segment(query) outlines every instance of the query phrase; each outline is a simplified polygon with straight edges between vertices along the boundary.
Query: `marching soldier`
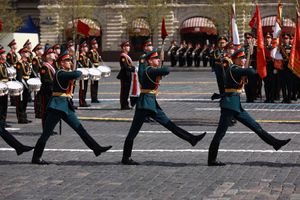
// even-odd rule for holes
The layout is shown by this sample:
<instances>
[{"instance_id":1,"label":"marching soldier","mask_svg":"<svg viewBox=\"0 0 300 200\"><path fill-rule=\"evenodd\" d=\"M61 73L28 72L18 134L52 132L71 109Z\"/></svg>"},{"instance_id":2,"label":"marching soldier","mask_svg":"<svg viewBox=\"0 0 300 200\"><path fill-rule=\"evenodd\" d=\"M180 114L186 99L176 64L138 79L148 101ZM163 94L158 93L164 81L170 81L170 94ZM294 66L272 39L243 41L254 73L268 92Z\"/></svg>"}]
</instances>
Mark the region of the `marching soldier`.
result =
<instances>
[{"instance_id":1,"label":"marching soldier","mask_svg":"<svg viewBox=\"0 0 300 200\"><path fill-rule=\"evenodd\" d=\"M180 47L177 51L176 53L178 57L179 65L179 67L183 67L185 64L185 57L184 55L186 50L184 44L182 43L180 43Z\"/></svg>"},{"instance_id":2,"label":"marching soldier","mask_svg":"<svg viewBox=\"0 0 300 200\"><path fill-rule=\"evenodd\" d=\"M225 53L224 47L225 47L227 42L227 38L225 37L219 37L218 42L218 48L214 51L212 59L213 59L212 64L212 71L215 73L220 94L223 94L225 91L225 81L224 83L225 76L225 70L222 63L223 63L223 59L225 56L226 51Z\"/></svg>"},{"instance_id":3,"label":"marching soldier","mask_svg":"<svg viewBox=\"0 0 300 200\"><path fill-rule=\"evenodd\" d=\"M170 71L169 68L159 68L160 62L158 54L156 49L153 50L145 55L145 60L149 63L144 73L142 83L142 87L141 94L138 100L136 107L135 115L130 129L125 141L123 150L123 154L122 163L125 165L138 165L139 163L132 160L131 157L133 142L144 122L147 117L151 117L173 133L180 138L188 142L193 146L194 146L204 137L206 133L204 133L198 136L195 136L188 132L180 128L173 123L165 114L158 104L156 100L157 89L160 84L160 77L169 74Z\"/></svg>"},{"instance_id":4,"label":"marching soldier","mask_svg":"<svg viewBox=\"0 0 300 200\"><path fill-rule=\"evenodd\" d=\"M192 43L188 43L188 47L185 53L186 56L187 66L188 67L192 66L193 58L192 53L194 49L193 48Z\"/></svg>"},{"instance_id":5,"label":"marching soldier","mask_svg":"<svg viewBox=\"0 0 300 200\"><path fill-rule=\"evenodd\" d=\"M53 63L53 66L56 72L59 68L59 66L57 62L56 61L56 60L59 56L61 53L60 45L58 44L54 45L52 48L53 50L55 55L55 59Z\"/></svg>"},{"instance_id":6,"label":"marching soldier","mask_svg":"<svg viewBox=\"0 0 300 200\"><path fill-rule=\"evenodd\" d=\"M200 56L201 50L201 46L199 42L198 44L197 42L196 47L194 51L194 63L195 67L199 67L200 65L200 60L201 60Z\"/></svg>"},{"instance_id":7,"label":"marching soldier","mask_svg":"<svg viewBox=\"0 0 300 200\"><path fill-rule=\"evenodd\" d=\"M153 50L153 46L151 42L151 39L147 39L143 44L142 47L144 51L144 52L141 56L139 60L138 77L139 82L141 85L143 76L145 70L147 66L146 60L145 60L144 56L148 53Z\"/></svg>"},{"instance_id":8,"label":"marching soldier","mask_svg":"<svg viewBox=\"0 0 300 200\"><path fill-rule=\"evenodd\" d=\"M40 71L42 67L43 62L42 57L42 56L44 53L44 51L41 45L39 44L38 44L34 47L33 51L37 55L33 58L32 63L32 68L34 72L38 75L40 75ZM35 113L35 117L38 118L42 118L42 100L41 91L38 91L36 95L34 103Z\"/></svg>"},{"instance_id":9,"label":"marching soldier","mask_svg":"<svg viewBox=\"0 0 300 200\"><path fill-rule=\"evenodd\" d=\"M52 86L54 74L55 74L55 70L53 66L53 63L55 59L55 55L53 49L50 47L44 52L43 57L44 57L46 61L43 64L40 72L42 85L41 87L42 105L42 128L46 127L45 126L45 123L48 115L48 111L46 108L52 96L53 86Z\"/></svg>"},{"instance_id":10,"label":"marching soldier","mask_svg":"<svg viewBox=\"0 0 300 200\"><path fill-rule=\"evenodd\" d=\"M207 44L204 44L204 47L202 55L203 66L206 67L209 59L209 49Z\"/></svg>"},{"instance_id":11,"label":"marching soldier","mask_svg":"<svg viewBox=\"0 0 300 200\"><path fill-rule=\"evenodd\" d=\"M16 51L18 47L17 46L17 42L16 44L15 39L13 39L8 45L11 49L11 50L7 55L7 62L12 66L16 68L16 65L18 61L18 57L16 53ZM14 106L16 106L17 102L17 97L13 96L10 96L11 101L11 105Z\"/></svg>"},{"instance_id":12,"label":"marching soldier","mask_svg":"<svg viewBox=\"0 0 300 200\"><path fill-rule=\"evenodd\" d=\"M245 85L245 89L246 97L247 98L246 102L254 102L254 101L256 98L258 87L259 74L255 74L252 76L248 77L248 84ZM250 66L248 67L254 68L252 69L256 70L256 63L257 47L253 45L253 47L250 51L250 45L253 38L253 35L250 33L246 33L244 34L245 40L245 44L244 46L245 54L248 55L248 52L251 51L250 54Z\"/></svg>"},{"instance_id":13,"label":"marching soldier","mask_svg":"<svg viewBox=\"0 0 300 200\"><path fill-rule=\"evenodd\" d=\"M293 73L288 67L290 51L291 51L291 46L289 43L290 35L288 34L282 34L283 39L283 43L281 51L281 53L283 57L283 69L281 75L281 84L283 99L281 103L291 103L291 98L293 86L293 78L294 74Z\"/></svg>"},{"instance_id":14,"label":"marching soldier","mask_svg":"<svg viewBox=\"0 0 300 200\"><path fill-rule=\"evenodd\" d=\"M71 57L66 50L57 60L61 67L55 74L55 76L53 79L53 93L47 108L48 110L48 115L45 124L43 132L36 144L32 159L32 164L50 164L41 158L47 141L52 133L57 123L62 119L74 129L88 147L93 150L94 154L97 156L111 148L111 146L103 147L98 144L87 132L79 121L76 115L72 104L69 99L70 99L70 91L71 91L69 82L81 76L81 71L70 71L71 67Z\"/></svg>"},{"instance_id":15,"label":"marching soldier","mask_svg":"<svg viewBox=\"0 0 300 200\"><path fill-rule=\"evenodd\" d=\"M128 104L128 100L130 89L132 77L131 73L136 71L134 70L136 70L134 66L132 66L132 61L128 53L130 50L129 42L127 41L125 42L124 42L119 46L121 47L123 51L120 56L120 65L121 69L117 77L118 80L119 78L121 82L121 86L120 97L121 110L130 110L131 108Z\"/></svg>"},{"instance_id":16,"label":"marching soldier","mask_svg":"<svg viewBox=\"0 0 300 200\"><path fill-rule=\"evenodd\" d=\"M96 68L99 66L100 58L100 56L97 50L98 48L98 44L95 38L90 42L91 48L91 49L89 53L88 52L88 57L92 63ZM91 81L91 87L90 92L91 90L91 102L94 103L99 103L100 101L98 99L98 81Z\"/></svg>"},{"instance_id":17,"label":"marching soldier","mask_svg":"<svg viewBox=\"0 0 300 200\"><path fill-rule=\"evenodd\" d=\"M88 46L85 40L80 46L80 52L81 52L79 56L79 61L80 65L78 66L84 67L82 68L88 69L93 67L92 64L89 59L86 55L88 52ZM91 106L86 102L86 96L88 85L88 81L90 80L80 80L79 98L79 105L82 107L87 107Z\"/></svg>"},{"instance_id":18,"label":"marching soldier","mask_svg":"<svg viewBox=\"0 0 300 200\"><path fill-rule=\"evenodd\" d=\"M225 135L229 125L231 124L231 120L234 118L239 121L246 126L256 133L263 141L272 146L276 151L288 143L291 139L284 140L280 140L275 138L263 129L242 107L240 100L240 95L243 85L242 76L252 76L257 72L252 68L243 68L246 63L246 58L245 53L243 49L238 49L231 57L234 63L229 68L226 73L226 79L225 94L213 97L212 99L221 98L220 103L221 110L221 114L218 127L209 148L208 159L208 166L221 166L226 164L217 160L217 156L220 143L222 139Z\"/></svg>"},{"instance_id":19,"label":"marching soldier","mask_svg":"<svg viewBox=\"0 0 300 200\"><path fill-rule=\"evenodd\" d=\"M6 51L5 51L3 46L0 46L0 81L4 82L8 82L8 74L7 67L5 60L6 62ZM8 95L2 95L4 96L0 96L0 123L2 123L4 127L9 127L11 126L6 123L7 112L8 102Z\"/></svg>"},{"instance_id":20,"label":"marching soldier","mask_svg":"<svg viewBox=\"0 0 300 200\"><path fill-rule=\"evenodd\" d=\"M269 32L268 31L265 35L265 39L266 49L268 52L266 52L266 58L267 66L266 64L267 75L264 79L264 84L266 99L264 102L265 103L274 103L275 87L276 74L275 74L277 71L274 66L274 61L273 63L272 58L270 55L272 48L272 34Z\"/></svg>"},{"instance_id":21,"label":"marching soldier","mask_svg":"<svg viewBox=\"0 0 300 200\"><path fill-rule=\"evenodd\" d=\"M20 49L18 53L21 55L21 59L17 62L16 67L16 79L23 84L23 92L21 95L17 97L17 101L16 110L18 122L24 124L30 123L33 121L28 120L27 117L26 111L29 94L29 90L28 86L27 81L30 77L30 67L28 61L27 63L28 52L28 48L24 47Z\"/></svg>"},{"instance_id":22,"label":"marching soldier","mask_svg":"<svg viewBox=\"0 0 300 200\"><path fill-rule=\"evenodd\" d=\"M176 43L178 42L175 40L174 39L171 43L171 45L168 50L168 55L170 56L171 60L171 67L175 67L177 63L176 50L177 52L178 46Z\"/></svg>"}]
</instances>

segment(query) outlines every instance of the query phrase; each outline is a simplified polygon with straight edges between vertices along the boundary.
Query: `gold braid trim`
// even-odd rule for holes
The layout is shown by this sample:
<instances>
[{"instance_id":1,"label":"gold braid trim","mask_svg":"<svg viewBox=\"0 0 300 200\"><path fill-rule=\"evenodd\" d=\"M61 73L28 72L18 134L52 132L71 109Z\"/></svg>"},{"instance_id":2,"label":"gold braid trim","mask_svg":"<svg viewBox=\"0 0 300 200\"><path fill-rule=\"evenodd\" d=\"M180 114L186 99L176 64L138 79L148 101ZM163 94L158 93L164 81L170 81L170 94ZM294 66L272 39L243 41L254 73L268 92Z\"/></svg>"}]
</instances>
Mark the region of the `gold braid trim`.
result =
<instances>
[{"instance_id":1,"label":"gold braid trim","mask_svg":"<svg viewBox=\"0 0 300 200\"><path fill-rule=\"evenodd\" d=\"M245 79L248 77L242 77L241 81L240 82L239 84L234 78L231 71L232 67L230 69L230 74L232 79L235 83L239 85L242 84L248 84L248 79Z\"/></svg>"},{"instance_id":2,"label":"gold braid trim","mask_svg":"<svg viewBox=\"0 0 300 200\"><path fill-rule=\"evenodd\" d=\"M146 68L145 72L147 77L148 77L149 80L153 83L158 85L160 85L160 81L159 80L161 79L158 77L156 78L156 81L154 81L149 76L147 72L147 69L150 68L151 66L150 66ZM158 82L157 79L158 79ZM158 78L159 78L159 79ZM157 82L156 82L157 81Z\"/></svg>"},{"instance_id":3,"label":"gold braid trim","mask_svg":"<svg viewBox=\"0 0 300 200\"><path fill-rule=\"evenodd\" d=\"M2 65L1 70L2 77L5 78L6 77L7 79L7 70L6 67L3 73L4 65Z\"/></svg>"},{"instance_id":4,"label":"gold braid trim","mask_svg":"<svg viewBox=\"0 0 300 200\"><path fill-rule=\"evenodd\" d=\"M57 76L59 72L63 71L67 72L64 70L60 70L62 71L59 71L55 74L56 80L59 86L62 90L68 90L69 86L69 84L68 84L67 88L63 88L60 84L59 80L58 82L58 77Z\"/></svg>"}]
</instances>

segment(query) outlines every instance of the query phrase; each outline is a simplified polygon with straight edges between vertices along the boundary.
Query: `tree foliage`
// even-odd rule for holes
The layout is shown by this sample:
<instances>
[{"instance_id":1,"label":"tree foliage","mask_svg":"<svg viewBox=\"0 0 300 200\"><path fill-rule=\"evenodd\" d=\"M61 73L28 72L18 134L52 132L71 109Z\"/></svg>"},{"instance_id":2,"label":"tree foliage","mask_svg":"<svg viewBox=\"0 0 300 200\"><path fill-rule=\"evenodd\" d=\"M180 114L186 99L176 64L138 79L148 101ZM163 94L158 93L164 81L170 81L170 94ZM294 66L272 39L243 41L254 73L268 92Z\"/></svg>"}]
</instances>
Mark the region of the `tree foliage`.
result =
<instances>
[{"instance_id":1,"label":"tree foliage","mask_svg":"<svg viewBox=\"0 0 300 200\"><path fill-rule=\"evenodd\" d=\"M132 24L133 21L140 18L144 19L148 26L149 26L150 32L150 36L157 34L160 29L160 25L162 21L162 18L167 18L167 16L171 10L167 5L165 0L149 0L145 1L141 0L128 0L128 2L129 8L122 11L122 16L125 17L125 18L128 23L125 24L126 27L131 28Z\"/></svg>"},{"instance_id":2,"label":"tree foliage","mask_svg":"<svg viewBox=\"0 0 300 200\"><path fill-rule=\"evenodd\" d=\"M12 9L12 7L10 1L11 0L3 0L1 1L0 12L0 20L2 23L2 28L3 28L0 32L0 39L3 39L6 35L6 34L14 32L19 29L24 24L24 20L17 15L17 11Z\"/></svg>"}]
</instances>

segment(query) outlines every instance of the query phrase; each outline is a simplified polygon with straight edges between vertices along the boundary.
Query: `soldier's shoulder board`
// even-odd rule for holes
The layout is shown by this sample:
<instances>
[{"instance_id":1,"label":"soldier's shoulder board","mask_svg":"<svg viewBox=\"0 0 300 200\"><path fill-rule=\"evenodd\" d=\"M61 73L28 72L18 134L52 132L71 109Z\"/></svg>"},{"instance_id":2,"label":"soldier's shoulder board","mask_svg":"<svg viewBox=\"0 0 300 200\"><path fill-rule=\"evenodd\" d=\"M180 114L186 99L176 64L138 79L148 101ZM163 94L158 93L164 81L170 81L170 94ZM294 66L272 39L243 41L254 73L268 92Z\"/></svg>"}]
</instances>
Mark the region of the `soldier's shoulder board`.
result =
<instances>
[{"instance_id":1,"label":"soldier's shoulder board","mask_svg":"<svg viewBox=\"0 0 300 200\"><path fill-rule=\"evenodd\" d=\"M21 63L18 63L17 65L17 69L21 69Z\"/></svg>"},{"instance_id":2,"label":"soldier's shoulder board","mask_svg":"<svg viewBox=\"0 0 300 200\"><path fill-rule=\"evenodd\" d=\"M41 72L43 75L45 73L45 69L42 69Z\"/></svg>"},{"instance_id":3,"label":"soldier's shoulder board","mask_svg":"<svg viewBox=\"0 0 300 200\"><path fill-rule=\"evenodd\" d=\"M123 61L121 62L125 62L125 58L123 56L121 60Z\"/></svg>"}]
</instances>

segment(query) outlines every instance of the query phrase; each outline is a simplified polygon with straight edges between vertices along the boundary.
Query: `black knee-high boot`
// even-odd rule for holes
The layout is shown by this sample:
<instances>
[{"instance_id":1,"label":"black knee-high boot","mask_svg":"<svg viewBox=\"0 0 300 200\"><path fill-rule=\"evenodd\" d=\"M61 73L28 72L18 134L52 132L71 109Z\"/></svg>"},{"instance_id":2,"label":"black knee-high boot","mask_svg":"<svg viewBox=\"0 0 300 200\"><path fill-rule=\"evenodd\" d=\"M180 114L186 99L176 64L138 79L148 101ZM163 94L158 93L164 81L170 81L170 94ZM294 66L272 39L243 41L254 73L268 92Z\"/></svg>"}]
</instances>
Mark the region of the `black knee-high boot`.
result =
<instances>
[{"instance_id":1,"label":"black knee-high boot","mask_svg":"<svg viewBox=\"0 0 300 200\"><path fill-rule=\"evenodd\" d=\"M203 139L206 134L206 132L197 136L195 136L192 134L177 126L172 122L170 120L166 125L167 128L174 134L180 138L184 140L189 142L192 146L195 146L199 141Z\"/></svg>"},{"instance_id":2,"label":"black knee-high boot","mask_svg":"<svg viewBox=\"0 0 300 200\"><path fill-rule=\"evenodd\" d=\"M88 147L92 150L93 150L94 154L97 156L98 156L102 153L105 152L111 148L113 147L111 146L103 147L98 144L87 132L85 135L80 135L81 138Z\"/></svg>"},{"instance_id":3,"label":"black knee-high boot","mask_svg":"<svg viewBox=\"0 0 300 200\"><path fill-rule=\"evenodd\" d=\"M133 140L126 139L124 144L123 151L122 164L127 165L139 165L139 163L132 160L131 157L132 150L133 144Z\"/></svg>"},{"instance_id":4,"label":"black knee-high boot","mask_svg":"<svg viewBox=\"0 0 300 200\"><path fill-rule=\"evenodd\" d=\"M291 139L283 140L281 140L277 139L264 130L262 129L256 133L263 141L272 146L273 146L273 147L276 151L280 149L280 148L288 143Z\"/></svg>"},{"instance_id":5,"label":"black knee-high boot","mask_svg":"<svg viewBox=\"0 0 300 200\"><path fill-rule=\"evenodd\" d=\"M222 166L226 165L226 164L217 160L217 156L220 143L221 142L216 142L212 141L209 148L208 157L208 166Z\"/></svg>"},{"instance_id":6,"label":"black knee-high boot","mask_svg":"<svg viewBox=\"0 0 300 200\"><path fill-rule=\"evenodd\" d=\"M23 152L27 152L32 150L33 148L34 150L34 147L26 146L21 143L12 135L7 131L4 129L1 135L1 136L8 145L9 145L16 150L17 155L21 155Z\"/></svg>"},{"instance_id":7,"label":"black knee-high boot","mask_svg":"<svg viewBox=\"0 0 300 200\"><path fill-rule=\"evenodd\" d=\"M34 164L38 164L45 165L50 164L41 158L41 157L43 153L46 143L45 142L41 142L39 139L36 144L32 159L31 163L32 162Z\"/></svg>"}]
</instances>

